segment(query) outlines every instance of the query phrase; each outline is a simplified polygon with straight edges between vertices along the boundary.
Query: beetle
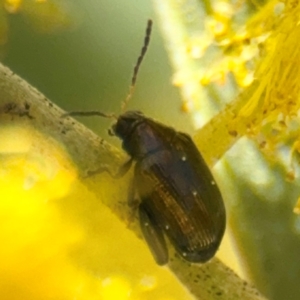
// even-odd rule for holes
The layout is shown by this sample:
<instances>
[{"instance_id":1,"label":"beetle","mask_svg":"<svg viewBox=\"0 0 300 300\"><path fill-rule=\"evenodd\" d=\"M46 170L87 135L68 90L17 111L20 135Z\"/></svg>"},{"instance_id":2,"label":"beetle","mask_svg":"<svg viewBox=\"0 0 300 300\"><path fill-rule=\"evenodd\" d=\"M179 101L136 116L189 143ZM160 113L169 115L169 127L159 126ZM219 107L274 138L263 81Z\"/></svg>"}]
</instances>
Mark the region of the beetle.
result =
<instances>
[{"instance_id":1,"label":"beetle","mask_svg":"<svg viewBox=\"0 0 300 300\"><path fill-rule=\"evenodd\" d=\"M220 244L225 230L226 218L225 208L221 194L210 170L189 135L179 132L174 129L147 117L139 111L127 111L118 116L116 123L112 126L111 133L122 140L122 147L130 157L129 161L120 168L120 174L126 173L134 163L133 191L130 191L129 195L138 195L139 201L138 208L141 230L157 264L164 265L168 262L168 248L165 239L166 235L179 254L187 261L195 263L204 263L214 256ZM135 68L132 80L130 96L126 98L127 103L134 87L139 66L146 52L150 37L152 23L150 19L148 23L144 45ZM98 115L108 117L113 117L100 112L72 112L67 115Z\"/></svg>"}]
</instances>

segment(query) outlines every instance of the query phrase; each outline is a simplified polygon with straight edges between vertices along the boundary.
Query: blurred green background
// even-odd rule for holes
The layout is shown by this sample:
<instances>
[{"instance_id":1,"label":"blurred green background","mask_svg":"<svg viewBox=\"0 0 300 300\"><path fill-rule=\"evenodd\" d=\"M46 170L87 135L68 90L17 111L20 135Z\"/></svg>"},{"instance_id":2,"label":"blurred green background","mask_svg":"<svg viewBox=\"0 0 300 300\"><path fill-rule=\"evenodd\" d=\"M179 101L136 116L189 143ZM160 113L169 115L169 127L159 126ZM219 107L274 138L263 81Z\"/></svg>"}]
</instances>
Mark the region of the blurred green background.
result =
<instances>
[{"instance_id":1,"label":"blurred green background","mask_svg":"<svg viewBox=\"0 0 300 300\"><path fill-rule=\"evenodd\" d=\"M147 19L151 18L155 21L149 49L140 71L133 99L129 103L128 109L137 109L154 118L170 124L176 124L176 128L187 131L191 129L188 119L180 110L180 102L178 90L171 85L172 74L150 1L115 1L72 0L56 2L52 1L56 6L56 11L50 8L46 19L41 13L34 19L33 14L39 12L30 12L21 6L17 13L8 15L8 41L4 46L3 63L43 93L52 101L68 111L75 110L99 110L110 113L119 113L121 109L121 103L125 98L128 92L134 65L139 54L143 43ZM97 118L82 118L82 122L101 135L105 133L111 122ZM66 24L61 26L55 23L55 12L57 15L57 6ZM35 3L30 10L35 10L34 6L43 3ZM47 24L47 18L51 19ZM53 22L52 28L49 23Z\"/></svg>"}]
</instances>

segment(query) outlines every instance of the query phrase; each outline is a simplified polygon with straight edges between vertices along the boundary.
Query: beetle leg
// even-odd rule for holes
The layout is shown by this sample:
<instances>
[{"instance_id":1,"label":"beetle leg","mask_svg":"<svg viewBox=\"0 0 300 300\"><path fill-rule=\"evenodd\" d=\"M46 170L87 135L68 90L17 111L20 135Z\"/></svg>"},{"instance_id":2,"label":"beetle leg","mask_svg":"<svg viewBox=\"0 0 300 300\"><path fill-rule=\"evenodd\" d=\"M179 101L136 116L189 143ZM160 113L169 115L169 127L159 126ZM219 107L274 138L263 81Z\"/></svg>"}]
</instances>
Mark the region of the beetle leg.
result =
<instances>
[{"instance_id":1,"label":"beetle leg","mask_svg":"<svg viewBox=\"0 0 300 300\"><path fill-rule=\"evenodd\" d=\"M133 177L130 182L128 189L127 202L129 207L136 211L140 202L136 197L136 182L135 177Z\"/></svg>"},{"instance_id":2,"label":"beetle leg","mask_svg":"<svg viewBox=\"0 0 300 300\"><path fill-rule=\"evenodd\" d=\"M146 207L143 202L139 206L139 212L140 224L143 235L153 256L155 260L158 265L165 265L168 261L168 252L167 247L163 233L162 229L158 225L155 219L152 218L148 212Z\"/></svg>"},{"instance_id":3,"label":"beetle leg","mask_svg":"<svg viewBox=\"0 0 300 300\"><path fill-rule=\"evenodd\" d=\"M131 168L133 160L131 157L130 159L121 166L120 167L117 173L118 174L113 175L112 177L116 179L123 177L129 170Z\"/></svg>"},{"instance_id":4,"label":"beetle leg","mask_svg":"<svg viewBox=\"0 0 300 300\"><path fill-rule=\"evenodd\" d=\"M131 211L129 215L128 222L127 226L128 225L129 226L131 222L133 222L136 215L136 213L140 203L140 200L137 199L136 195L136 181L134 176L129 183L127 199L127 203Z\"/></svg>"},{"instance_id":5,"label":"beetle leg","mask_svg":"<svg viewBox=\"0 0 300 300\"><path fill-rule=\"evenodd\" d=\"M104 165L96 170L90 171L87 172L87 177L95 175L100 173L107 172L112 178L117 179L118 179L124 176L129 170L132 164L133 160L132 158L131 158L121 166L116 174L114 174L108 166L109 165Z\"/></svg>"},{"instance_id":6,"label":"beetle leg","mask_svg":"<svg viewBox=\"0 0 300 300\"><path fill-rule=\"evenodd\" d=\"M107 172L112 178L114 176L111 171L109 167L107 166L109 165L102 165L101 167L95 170L91 170L87 171L87 176L85 177L88 177L103 173L103 172Z\"/></svg>"}]
</instances>

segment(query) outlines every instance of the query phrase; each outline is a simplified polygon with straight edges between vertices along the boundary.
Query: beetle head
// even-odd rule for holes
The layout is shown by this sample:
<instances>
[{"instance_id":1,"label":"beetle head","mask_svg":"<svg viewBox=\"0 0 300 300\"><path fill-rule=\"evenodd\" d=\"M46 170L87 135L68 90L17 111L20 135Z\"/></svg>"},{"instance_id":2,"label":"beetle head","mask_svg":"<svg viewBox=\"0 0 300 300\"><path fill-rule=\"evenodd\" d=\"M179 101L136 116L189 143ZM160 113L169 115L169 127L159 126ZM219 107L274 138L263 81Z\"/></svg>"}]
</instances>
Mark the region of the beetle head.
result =
<instances>
[{"instance_id":1,"label":"beetle head","mask_svg":"<svg viewBox=\"0 0 300 300\"><path fill-rule=\"evenodd\" d=\"M116 136L123 140L131 134L131 133L138 124L144 120L144 115L139 111L127 111L119 116L116 123L112 126L112 130Z\"/></svg>"}]
</instances>

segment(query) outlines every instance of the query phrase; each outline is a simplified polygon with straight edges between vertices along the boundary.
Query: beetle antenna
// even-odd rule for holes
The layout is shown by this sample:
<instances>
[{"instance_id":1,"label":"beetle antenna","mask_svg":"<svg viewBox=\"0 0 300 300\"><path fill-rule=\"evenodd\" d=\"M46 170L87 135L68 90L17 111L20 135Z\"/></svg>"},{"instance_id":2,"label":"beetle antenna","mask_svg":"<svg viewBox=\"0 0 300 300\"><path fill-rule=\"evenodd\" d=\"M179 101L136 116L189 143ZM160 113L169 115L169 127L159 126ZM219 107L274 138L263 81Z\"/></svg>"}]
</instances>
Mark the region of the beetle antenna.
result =
<instances>
[{"instance_id":1,"label":"beetle antenna","mask_svg":"<svg viewBox=\"0 0 300 300\"><path fill-rule=\"evenodd\" d=\"M72 111L74 112L69 112L62 115L62 119L63 118L70 116L99 116L107 118L112 118L117 119L117 117L113 114L108 114L98 111Z\"/></svg>"},{"instance_id":2,"label":"beetle antenna","mask_svg":"<svg viewBox=\"0 0 300 300\"><path fill-rule=\"evenodd\" d=\"M127 105L133 94L137 78L138 73L142 62L147 51L150 41L153 21L150 18L147 23L146 31L144 41L144 43L139 56L136 63L133 71L133 75L131 81L129 92L126 98L122 103L122 111L124 111ZM117 119L117 117L113 114L108 114L98 111L73 111L75 112L70 112L66 113L61 116L63 118L70 116L99 116L107 118L112 118Z\"/></svg>"},{"instance_id":3,"label":"beetle antenna","mask_svg":"<svg viewBox=\"0 0 300 300\"><path fill-rule=\"evenodd\" d=\"M126 98L122 103L122 111L124 111L127 105L133 94L140 66L146 53L150 42L150 38L152 29L152 25L153 23L151 19L149 19L147 23L146 31L144 41L144 43L139 56L137 60L136 64L134 68L133 74L130 87L129 92Z\"/></svg>"}]
</instances>

